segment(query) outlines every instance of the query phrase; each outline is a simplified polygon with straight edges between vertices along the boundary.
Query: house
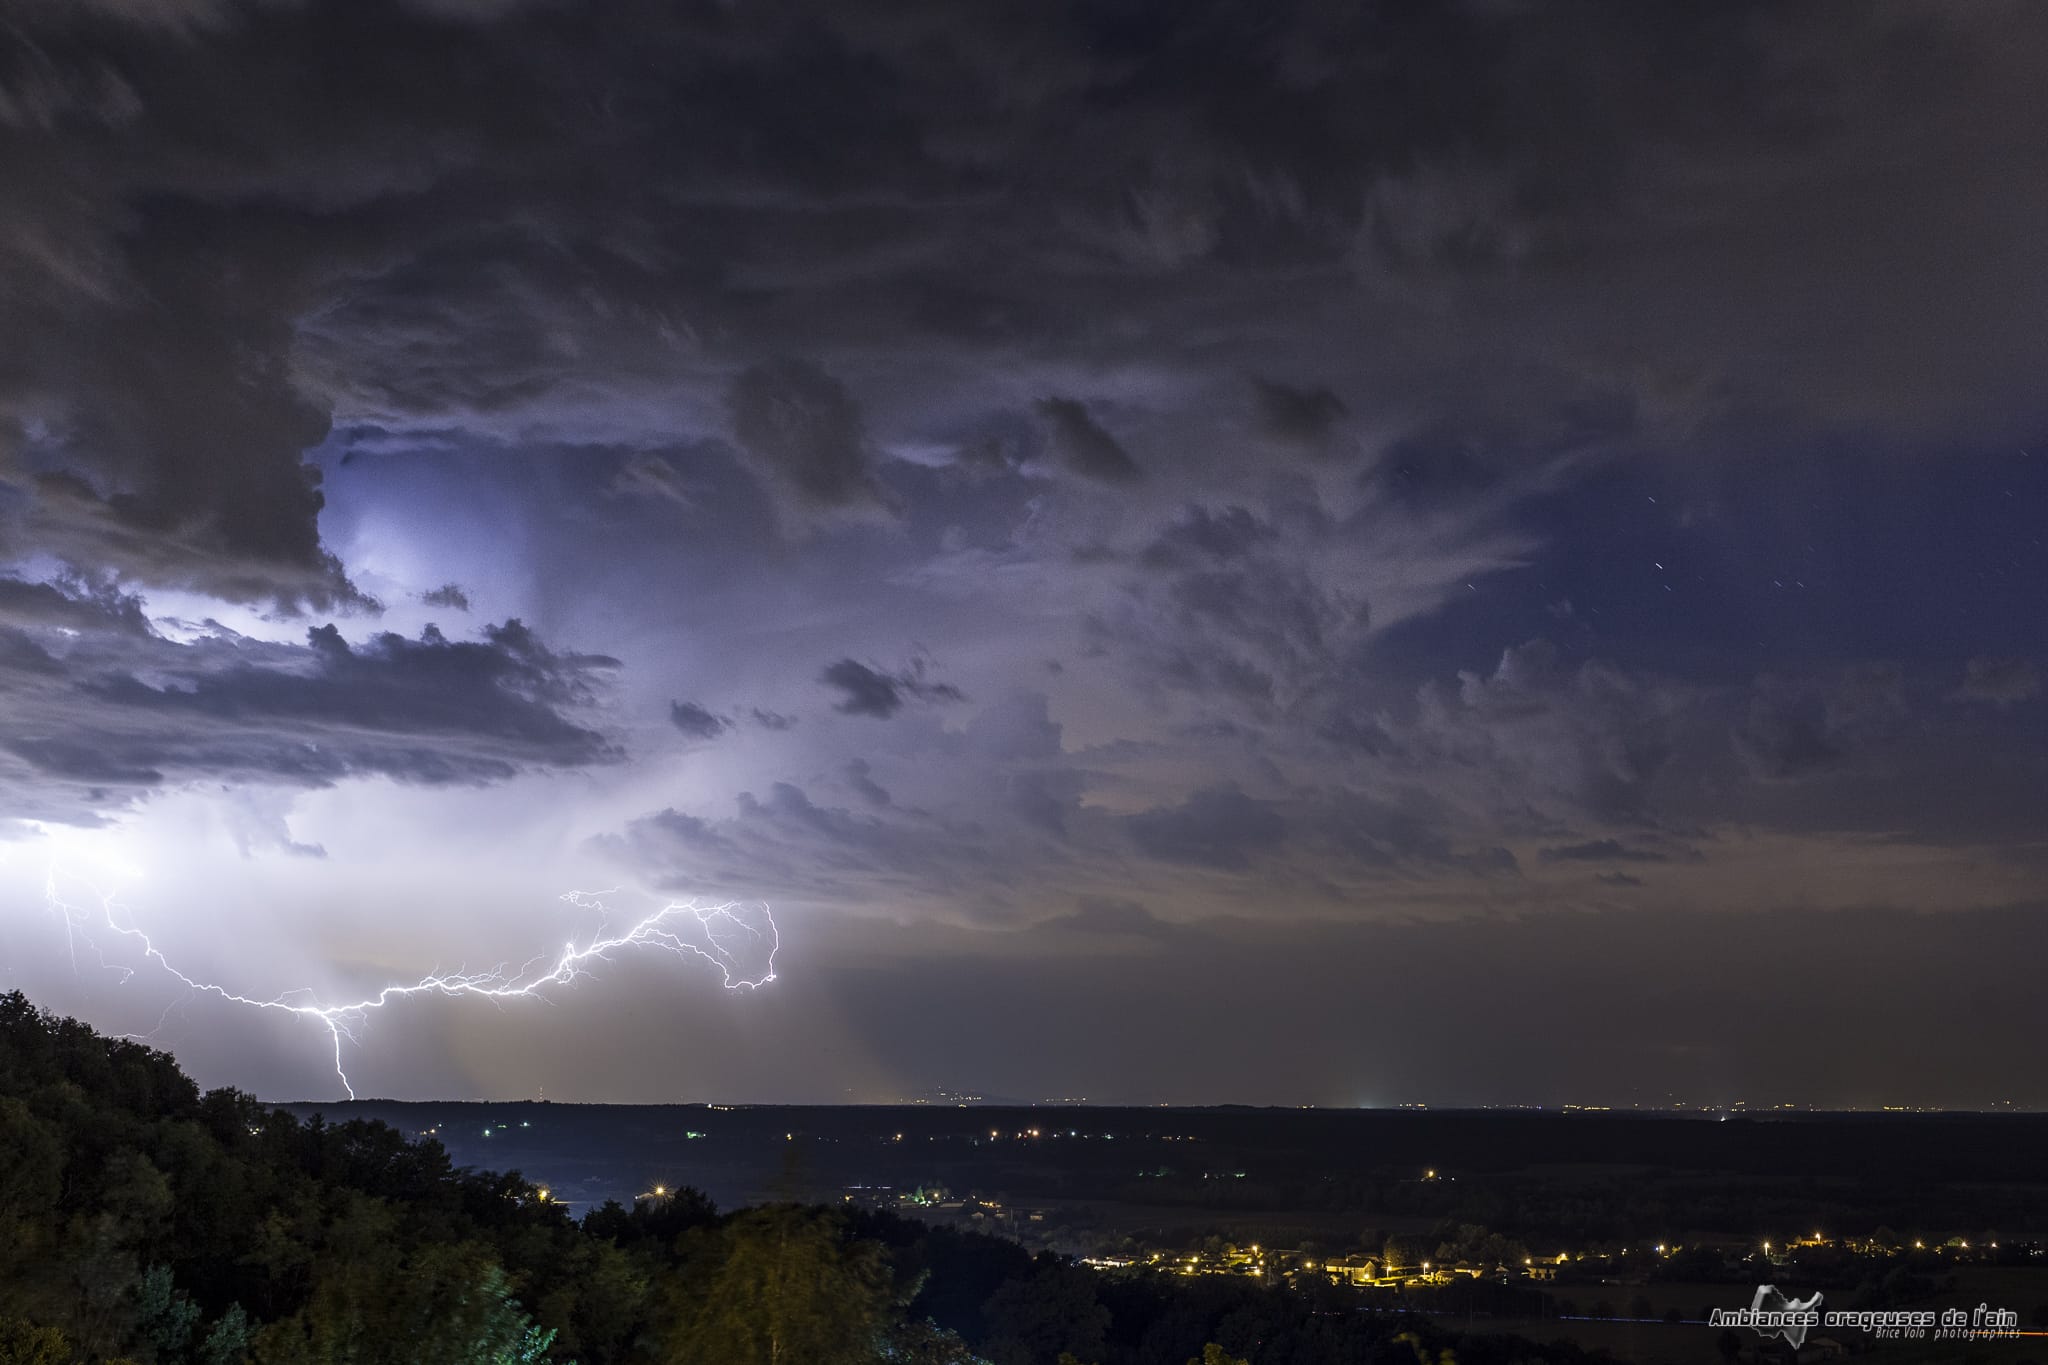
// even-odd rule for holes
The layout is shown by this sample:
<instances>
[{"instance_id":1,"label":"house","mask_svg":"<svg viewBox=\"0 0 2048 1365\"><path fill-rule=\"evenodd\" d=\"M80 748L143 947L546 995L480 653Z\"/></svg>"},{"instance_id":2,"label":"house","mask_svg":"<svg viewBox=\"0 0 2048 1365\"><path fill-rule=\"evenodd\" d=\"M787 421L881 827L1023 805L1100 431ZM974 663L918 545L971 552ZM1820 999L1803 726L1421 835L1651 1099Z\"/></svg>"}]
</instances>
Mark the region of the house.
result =
<instances>
[{"instance_id":1,"label":"house","mask_svg":"<svg viewBox=\"0 0 2048 1365\"><path fill-rule=\"evenodd\" d=\"M1379 1258L1359 1253L1326 1260L1320 1268L1336 1282L1362 1286L1369 1285L1380 1277L1382 1264Z\"/></svg>"}]
</instances>

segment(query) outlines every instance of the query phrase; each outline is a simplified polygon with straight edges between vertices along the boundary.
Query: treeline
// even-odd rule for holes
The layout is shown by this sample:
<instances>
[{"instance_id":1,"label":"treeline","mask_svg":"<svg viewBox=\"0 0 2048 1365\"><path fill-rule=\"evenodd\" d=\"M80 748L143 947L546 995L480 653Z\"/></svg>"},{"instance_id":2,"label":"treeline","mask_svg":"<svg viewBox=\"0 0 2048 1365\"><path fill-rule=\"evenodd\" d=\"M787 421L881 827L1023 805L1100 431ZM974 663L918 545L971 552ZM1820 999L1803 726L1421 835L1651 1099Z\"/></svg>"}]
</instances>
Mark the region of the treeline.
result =
<instances>
[{"instance_id":1,"label":"treeline","mask_svg":"<svg viewBox=\"0 0 2048 1365\"><path fill-rule=\"evenodd\" d=\"M895 1216L786 1204L721 1213L695 1192L592 1211L580 1221L521 1175L455 1169L441 1146L372 1122L301 1122L231 1089L202 1094L166 1054L42 1012L18 993L0 995L0 1365L484 1365L576 1361L586 1365L1182 1365L1191 1361L1289 1365L1505 1365L1589 1359L1566 1343L1540 1348L1503 1336L1454 1337L1427 1325L1243 1282L1113 1279L989 1236L934 1229Z\"/></svg>"}]
</instances>

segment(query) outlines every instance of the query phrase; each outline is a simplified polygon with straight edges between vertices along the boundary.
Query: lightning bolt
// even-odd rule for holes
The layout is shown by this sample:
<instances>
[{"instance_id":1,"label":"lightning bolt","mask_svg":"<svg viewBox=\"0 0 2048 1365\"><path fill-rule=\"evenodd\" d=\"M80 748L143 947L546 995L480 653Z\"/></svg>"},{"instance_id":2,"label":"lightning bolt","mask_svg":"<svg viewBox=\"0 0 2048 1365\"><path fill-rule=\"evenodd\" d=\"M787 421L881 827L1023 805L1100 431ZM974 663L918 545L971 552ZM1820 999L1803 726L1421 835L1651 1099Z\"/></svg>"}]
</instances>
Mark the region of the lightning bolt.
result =
<instances>
[{"instance_id":1,"label":"lightning bolt","mask_svg":"<svg viewBox=\"0 0 2048 1365\"><path fill-rule=\"evenodd\" d=\"M190 990L246 1007L287 1013L318 1022L330 1036L336 1075L351 1100L357 1095L344 1066L344 1041L354 1045L369 1013L411 996L482 997L499 1002L517 998L544 998L547 988L572 984L591 965L624 950L653 949L712 962L728 991L752 990L773 981L780 934L766 904L738 902L708 904L693 900L671 901L620 933L600 935L580 947L572 938L555 958L539 957L516 969L428 974L413 982L388 985L362 1000L336 1005L316 1004L309 989L293 989L269 998L251 996L187 975L169 960L114 892L105 891L79 877L67 878L91 889L96 910L68 899L62 878L53 866L44 881L46 906L64 922L75 965L78 940L82 938L97 951L89 932L99 927L140 945L142 955ZM610 913L604 898L616 894L615 889L602 892L569 891L559 899L579 908L597 911L608 926ZM740 960L743 953L762 963L759 975L748 976ZM123 973L122 984L133 978L133 969L108 963L101 965Z\"/></svg>"}]
</instances>

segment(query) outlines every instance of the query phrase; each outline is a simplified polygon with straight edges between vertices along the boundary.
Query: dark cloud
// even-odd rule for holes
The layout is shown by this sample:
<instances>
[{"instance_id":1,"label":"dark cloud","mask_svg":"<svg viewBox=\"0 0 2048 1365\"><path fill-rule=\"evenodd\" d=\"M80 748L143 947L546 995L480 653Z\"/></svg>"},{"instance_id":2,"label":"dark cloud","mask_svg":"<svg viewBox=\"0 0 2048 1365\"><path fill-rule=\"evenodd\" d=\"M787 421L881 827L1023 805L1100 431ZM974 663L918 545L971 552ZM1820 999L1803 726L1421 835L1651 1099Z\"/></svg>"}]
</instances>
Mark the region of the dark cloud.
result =
<instances>
[{"instance_id":1,"label":"dark cloud","mask_svg":"<svg viewBox=\"0 0 2048 1365\"><path fill-rule=\"evenodd\" d=\"M1667 680L1637 675L1597 659L1569 667L1554 644L1539 639L1505 649L1492 673L1461 672L1456 690L1432 682L1421 689L1414 722L1396 729L1395 738L1405 762L1446 763L1485 772L1510 801L1533 803L1564 813L1625 817L1642 815L1652 803L1652 788L1697 714L1696 691Z\"/></svg>"},{"instance_id":2,"label":"dark cloud","mask_svg":"<svg viewBox=\"0 0 2048 1365\"><path fill-rule=\"evenodd\" d=\"M714 738L729 728L730 722L695 702L672 701L669 708L669 718L672 725L685 735L695 739L706 740Z\"/></svg>"},{"instance_id":3,"label":"dark cloud","mask_svg":"<svg viewBox=\"0 0 2048 1365\"><path fill-rule=\"evenodd\" d=\"M1871 664L1854 667L1831 679L1795 679L1768 675L1758 679L1745 716L1733 732L1736 748L1753 775L1761 781L1790 782L1850 771L1869 755L1873 744L1895 733L1908 713L1901 672L1895 664Z\"/></svg>"},{"instance_id":4,"label":"dark cloud","mask_svg":"<svg viewBox=\"0 0 2048 1365\"><path fill-rule=\"evenodd\" d=\"M417 640L385 632L353 646L330 624L309 630L304 645L265 644L216 627L183 644L138 627L121 598L42 592L41 586L0 579L0 603L25 600L38 606L40 619L0 626L0 686L11 720L0 746L0 807L13 816L79 823L166 786L200 779L290 787L325 786L352 776L379 775L427 785L498 781L530 768L578 767L615 761L620 753L601 733L575 719L592 708L612 658L553 652L517 621L486 627L479 641L452 641L430 626Z\"/></svg>"},{"instance_id":5,"label":"dark cloud","mask_svg":"<svg viewBox=\"0 0 2048 1365\"><path fill-rule=\"evenodd\" d=\"M737 440L761 468L807 507L828 509L881 502L880 491L870 475L865 432L859 409L843 385L814 363L795 359L780 359L748 367L733 380L727 399Z\"/></svg>"},{"instance_id":6,"label":"dark cloud","mask_svg":"<svg viewBox=\"0 0 2048 1365\"><path fill-rule=\"evenodd\" d=\"M871 766L865 759L856 759L848 762L843 770L849 786L866 801L875 806L889 806L893 799L890 792L873 779Z\"/></svg>"},{"instance_id":7,"label":"dark cloud","mask_svg":"<svg viewBox=\"0 0 2048 1365\"><path fill-rule=\"evenodd\" d=\"M1367 474L1369 484L1414 505L1438 506L1483 494L1496 486L1504 477L1506 458L1487 449L1480 440L1449 424L1429 431L1400 438L1389 445Z\"/></svg>"},{"instance_id":8,"label":"dark cloud","mask_svg":"<svg viewBox=\"0 0 2048 1365\"><path fill-rule=\"evenodd\" d=\"M1788 688L1774 680L1766 680L1732 738L1753 774L1764 780L1789 781L1830 771L1845 763L1848 749L1832 733L1824 699L1815 693Z\"/></svg>"},{"instance_id":9,"label":"dark cloud","mask_svg":"<svg viewBox=\"0 0 2048 1365\"><path fill-rule=\"evenodd\" d=\"M1240 505L1217 512L1198 505L1189 508L1141 553L1141 562L1154 568L1177 568L1242 559L1278 537L1277 529Z\"/></svg>"},{"instance_id":10,"label":"dark cloud","mask_svg":"<svg viewBox=\"0 0 2048 1365\"><path fill-rule=\"evenodd\" d=\"M1787 425L1923 425L1931 414L2005 429L2034 420L2031 379L2045 336L2029 298L2041 149L2009 131L2038 124L2041 49L2006 10L1803 12L1738 5L1739 21L1619 19L1592 29L1512 6L1371 17L1288 4L1257 22L1219 11L1194 31L1136 23L1110 43L1096 18L984 6L815 14L637 11L595 28L558 6L487 6L459 25L421 8L105 2L104 11L179 14L174 45L152 24L73 23L57 5L27 12L9 74L0 286L19 336L0 380L0 439L14 535L54 556L143 581L320 611L371 606L318 539L323 492L304 458L335 422L382 424L400 444L427 429L733 431L749 462L807 510L886 505L858 390L887 396L893 438L925 399L959 432L1018 410L975 376L1041 369L1039 413L1062 459L1088 478L1133 484L1140 468L1104 423L1120 369L1172 376L1184 391L1246 382L1264 435L1321 447L1347 405L1418 433L1377 463L1389 484L1434 500L1549 455L1551 442L1500 448L1452 430L1469 410L1558 411L1605 393L1653 436L1693 436L1781 412ZM674 463L641 453L618 469L619 488L691 503ZM1688 95L1655 74L1673 43L1696 54ZM1262 376L1312 374L1344 354L1347 392ZM1684 210L1704 184L1729 196L1711 225ZM1060 394L1077 368L1111 377L1086 401ZM1083 90L1117 117L1062 117ZM1747 112L1708 125L1680 111L1710 105Z\"/></svg>"},{"instance_id":11,"label":"dark cloud","mask_svg":"<svg viewBox=\"0 0 2048 1365\"><path fill-rule=\"evenodd\" d=\"M889 719L909 702L959 702L965 697L956 686L927 679L928 665L923 659L914 660L907 670L890 673L847 657L827 666L818 679L843 694L833 708L844 714Z\"/></svg>"},{"instance_id":12,"label":"dark cloud","mask_svg":"<svg viewBox=\"0 0 2048 1365\"><path fill-rule=\"evenodd\" d=\"M1472 821L1447 803L1412 787L1382 796L1348 790L1303 792L1298 800L1316 827L1331 868L1398 874L1439 876L1452 873L1486 877L1518 874L1520 865L1511 850L1478 836Z\"/></svg>"},{"instance_id":13,"label":"dark cloud","mask_svg":"<svg viewBox=\"0 0 2048 1365\"><path fill-rule=\"evenodd\" d=\"M1572 1005L1701 954L1751 989L1742 934L1688 907L2036 904L2042 880L2040 441L2048 279L2048 14L2020 5L1613 7L1599 19L1530 4L1038 7L997 0L832 7L56 0L11 7L0 57L0 568L0 817L147 824L152 792L208 804L368 777L301 839L267 806L219 824L251 858L327 848L329 876L353 875L377 811L421 809L381 779L428 783L449 827L514 825L526 788L466 796L464 785L612 760L606 660L509 625L460 643L417 626L472 593L554 641L629 655L625 708L659 724L665 679L717 677L726 713L675 701L680 733L741 728L692 758L688 798L594 846L648 886L786 897L814 950L848 909L903 916L906 949L869 927L808 969L887 981L919 1026L902 1055L948 1046L998 1069L1068 1028L1129 1073L1190 1075L1236 1053L1145 1033L1191 995L1252 989L1289 1066L1356 1077L1312 1040L1378 1035L1450 990L1508 1000L1546 1047L1502 1061L1477 1024L1391 1075L1492 1074L1495 1099L1530 1065L1564 1081L1670 1073ZM1683 1035L1719 1010L1650 1009L1674 1054L1818 1075L1785 1051L1802 993L1750 1039ZM1794 925L1816 942L1868 935L1898 993L1943 935L1858 909L1854 927ZM957 920L1002 924L1001 950L1060 968L931 970L920 936ZM932 640L952 682L872 652L885 640ZM888 726L805 725L821 659L826 702ZM1401 962L1398 999L1355 991L1357 961ZM981 1035L925 1028L957 986ZM611 810L659 772L584 784ZM221 880L194 873L178 908L197 923ZM1068 969L1142 951L1148 974ZM402 634L355 630L381 594ZM1285 921L1290 906L1345 922L1343 935ZM659 1066L710 1065L723 1049L675 1049ZM1627 904L1611 921L1535 913ZM469 952L465 909L436 920Z\"/></svg>"},{"instance_id":14,"label":"dark cloud","mask_svg":"<svg viewBox=\"0 0 2048 1365\"><path fill-rule=\"evenodd\" d=\"M1036 408L1050 426L1053 447L1068 468L1089 479L1116 485L1133 485L1143 479L1143 471L1114 437L1103 428L1084 403L1073 399L1053 397L1040 400Z\"/></svg>"},{"instance_id":15,"label":"dark cloud","mask_svg":"<svg viewBox=\"0 0 2048 1365\"><path fill-rule=\"evenodd\" d=\"M820 676L820 681L840 691L844 696L834 707L843 713L885 719L894 715L905 702L895 678L850 658L840 660L828 666Z\"/></svg>"},{"instance_id":16,"label":"dark cloud","mask_svg":"<svg viewBox=\"0 0 2048 1365\"><path fill-rule=\"evenodd\" d=\"M419 599L424 605L447 608L466 612L471 609L471 602L466 592L457 584L451 582L419 594Z\"/></svg>"},{"instance_id":17,"label":"dark cloud","mask_svg":"<svg viewBox=\"0 0 2048 1365\"><path fill-rule=\"evenodd\" d=\"M174 44L154 25L73 22L54 4L27 11L9 80L5 284L19 345L2 384L24 527L55 553L167 582L330 606L354 599L317 537L321 496L300 465L333 420L553 426L587 421L706 432L721 383L748 457L809 508L878 501L867 425L838 373L880 390L943 389L956 426L1016 407L966 377L1043 366L1038 391L1133 365L1240 390L1246 374L1308 375L1345 356L1346 400L1312 383L1257 379L1253 399L1266 435L1317 441L1347 405L1394 413L1418 430L1476 404L1518 411L1616 389L1677 433L1778 412L1801 424L2025 426L2043 330L2030 298L2043 151L2021 134L2041 113L2040 19L2011 9L1735 10L1577 25L1537 8L1464 5L1390 16L1290 3L1258 18L1217 9L1194 28L986 5L818 13L637 10L595 27L560 5L485 6L458 24L429 7L106 2L99 9L184 15ZM1040 409L1066 459L1087 477L1130 483L1138 466L1080 400L1053 396ZM1491 458L1442 448L1397 454L1387 475L1416 489L1452 487ZM1691 211L1705 186L1724 197L1711 223ZM1695 54L1683 82L1668 79L1669 51ZM1114 116L1068 117L1083 91Z\"/></svg>"},{"instance_id":18,"label":"dark cloud","mask_svg":"<svg viewBox=\"0 0 2048 1365\"><path fill-rule=\"evenodd\" d=\"M1232 871L1248 870L1254 858L1276 851L1286 840L1288 827L1285 818L1270 805L1228 786L1197 791L1182 803L1141 812L1125 818L1125 825L1137 847L1152 857L1172 862Z\"/></svg>"},{"instance_id":19,"label":"dark cloud","mask_svg":"<svg viewBox=\"0 0 2048 1365\"><path fill-rule=\"evenodd\" d=\"M48 628L86 632L109 632L142 637L153 634L140 599L107 585L93 585L72 578L49 584L0 576L0 624L31 632Z\"/></svg>"},{"instance_id":20,"label":"dark cloud","mask_svg":"<svg viewBox=\"0 0 2048 1365\"><path fill-rule=\"evenodd\" d=\"M1310 451L1323 452L1328 450L1328 438L1336 424L1349 411L1341 399L1327 387L1299 388L1253 376L1251 382L1259 429L1269 437Z\"/></svg>"},{"instance_id":21,"label":"dark cloud","mask_svg":"<svg viewBox=\"0 0 2048 1365\"><path fill-rule=\"evenodd\" d=\"M1091 649L1122 659L1145 689L1186 695L1243 718L1265 718L1294 710L1336 684L1357 659L1356 653L1373 621L1364 593L1350 585L1353 573L1328 571L1321 554L1339 536L1323 527L1290 539L1273 523L1241 507L1217 512L1190 508L1156 536L1139 556L1140 565L1154 571L1103 612L1084 619L1082 630Z\"/></svg>"}]
</instances>

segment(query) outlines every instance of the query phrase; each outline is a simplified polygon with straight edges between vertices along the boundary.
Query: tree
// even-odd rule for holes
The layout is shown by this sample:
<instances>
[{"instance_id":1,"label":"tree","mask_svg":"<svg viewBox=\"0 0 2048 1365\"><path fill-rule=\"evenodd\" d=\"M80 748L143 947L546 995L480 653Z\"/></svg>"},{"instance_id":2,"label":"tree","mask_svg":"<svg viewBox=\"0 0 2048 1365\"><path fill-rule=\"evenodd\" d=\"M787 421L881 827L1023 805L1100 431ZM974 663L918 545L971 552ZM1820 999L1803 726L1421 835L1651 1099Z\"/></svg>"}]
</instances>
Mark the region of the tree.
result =
<instances>
[{"instance_id":1,"label":"tree","mask_svg":"<svg viewBox=\"0 0 2048 1365\"><path fill-rule=\"evenodd\" d=\"M0 1319L0 1365L71 1365L75 1358L69 1339L57 1328L38 1327L13 1319Z\"/></svg>"},{"instance_id":2,"label":"tree","mask_svg":"<svg viewBox=\"0 0 2048 1365\"><path fill-rule=\"evenodd\" d=\"M983 1358L973 1353L959 1336L928 1321L900 1324L888 1333L882 1356L893 1365L987 1365Z\"/></svg>"},{"instance_id":3,"label":"tree","mask_svg":"<svg viewBox=\"0 0 2048 1365\"><path fill-rule=\"evenodd\" d=\"M1240 1358L1232 1357L1221 1345L1211 1342L1205 1345L1200 1359L1190 1359L1186 1365L1249 1365L1248 1361Z\"/></svg>"},{"instance_id":4,"label":"tree","mask_svg":"<svg viewBox=\"0 0 2048 1365\"><path fill-rule=\"evenodd\" d=\"M525 1365L545 1359L555 1334L536 1327L519 1306L501 1268L480 1248L469 1244L428 1247L401 1264L345 1262L323 1276L305 1310L263 1332L255 1351L260 1365L319 1365L341 1359L357 1365L408 1365L425 1360L442 1365Z\"/></svg>"},{"instance_id":5,"label":"tree","mask_svg":"<svg viewBox=\"0 0 2048 1365\"><path fill-rule=\"evenodd\" d=\"M197 1357L199 1365L239 1365L246 1357L253 1343L253 1334L247 1315L237 1302L231 1305L214 1324L200 1344Z\"/></svg>"},{"instance_id":6,"label":"tree","mask_svg":"<svg viewBox=\"0 0 2048 1365\"><path fill-rule=\"evenodd\" d=\"M159 1265L150 1268L143 1276L136 1290L137 1306L137 1331L157 1359L175 1361L184 1357L199 1322L200 1310L184 1293L173 1288L171 1268Z\"/></svg>"},{"instance_id":7,"label":"tree","mask_svg":"<svg viewBox=\"0 0 2048 1365\"><path fill-rule=\"evenodd\" d=\"M872 1359L890 1300L888 1279L877 1244L845 1238L842 1221L829 1212L785 1205L743 1211L715 1233L703 1235L689 1260L697 1262L672 1280L672 1319L664 1359L676 1365L855 1365Z\"/></svg>"},{"instance_id":8,"label":"tree","mask_svg":"<svg viewBox=\"0 0 2048 1365\"><path fill-rule=\"evenodd\" d=\"M1068 1352L1081 1360L1098 1360L1104 1349L1110 1314L1099 1302L1093 1275L1051 1257L1041 1257L1029 1279L1011 1280L996 1291L984 1309L989 1331L988 1354L1000 1365L1028 1362L1032 1365Z\"/></svg>"}]
</instances>

